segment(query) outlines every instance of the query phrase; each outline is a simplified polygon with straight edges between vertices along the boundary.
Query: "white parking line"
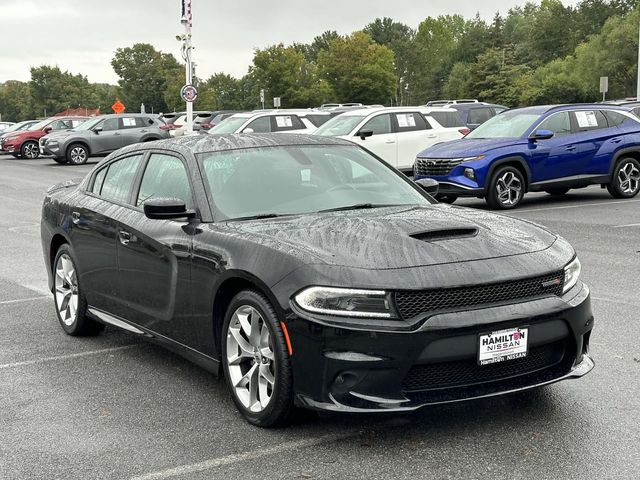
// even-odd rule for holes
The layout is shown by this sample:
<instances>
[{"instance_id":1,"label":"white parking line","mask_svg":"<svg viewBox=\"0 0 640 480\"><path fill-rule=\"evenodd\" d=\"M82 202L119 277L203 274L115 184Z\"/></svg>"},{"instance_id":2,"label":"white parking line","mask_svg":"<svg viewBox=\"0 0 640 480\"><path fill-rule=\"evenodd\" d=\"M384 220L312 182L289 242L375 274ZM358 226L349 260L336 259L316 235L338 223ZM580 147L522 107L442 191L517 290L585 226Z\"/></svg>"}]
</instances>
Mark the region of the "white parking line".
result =
<instances>
[{"instance_id":1,"label":"white parking line","mask_svg":"<svg viewBox=\"0 0 640 480\"><path fill-rule=\"evenodd\" d=\"M636 227L640 227L640 223L635 223L637 224L633 224L619 225L612 227L615 229L621 228Z\"/></svg>"},{"instance_id":2,"label":"white parking line","mask_svg":"<svg viewBox=\"0 0 640 480\"><path fill-rule=\"evenodd\" d=\"M25 361L6 364L0 364L0 370L5 369L27 366L49 362L60 360L64 360L99 354L120 351L133 348L139 346L136 344L123 346L83 352L72 354L49 357Z\"/></svg>"},{"instance_id":3,"label":"white parking line","mask_svg":"<svg viewBox=\"0 0 640 480\"><path fill-rule=\"evenodd\" d=\"M517 210L517 214L523 213L541 211L578 208L591 206L612 205L623 203L633 203L640 202L640 200L621 200L619 201L612 201L593 203L584 203L575 205L563 206L529 209L521 209Z\"/></svg>"},{"instance_id":4,"label":"white parking line","mask_svg":"<svg viewBox=\"0 0 640 480\"><path fill-rule=\"evenodd\" d=\"M50 298L49 296L37 296L35 297L31 297L20 299L10 300L4 301L0 301L0 305L17 303L24 302L32 301L41 299Z\"/></svg>"},{"instance_id":5,"label":"white parking line","mask_svg":"<svg viewBox=\"0 0 640 480\"><path fill-rule=\"evenodd\" d=\"M129 480L151 480L164 479L203 471L228 465L242 462L289 451L294 451L299 449L340 440L358 435L358 433L350 432L352 433L334 434L329 434L318 437L295 441L287 442L272 447L258 448L254 450L241 453L224 456L189 465L186 465L133 477Z\"/></svg>"}]
</instances>

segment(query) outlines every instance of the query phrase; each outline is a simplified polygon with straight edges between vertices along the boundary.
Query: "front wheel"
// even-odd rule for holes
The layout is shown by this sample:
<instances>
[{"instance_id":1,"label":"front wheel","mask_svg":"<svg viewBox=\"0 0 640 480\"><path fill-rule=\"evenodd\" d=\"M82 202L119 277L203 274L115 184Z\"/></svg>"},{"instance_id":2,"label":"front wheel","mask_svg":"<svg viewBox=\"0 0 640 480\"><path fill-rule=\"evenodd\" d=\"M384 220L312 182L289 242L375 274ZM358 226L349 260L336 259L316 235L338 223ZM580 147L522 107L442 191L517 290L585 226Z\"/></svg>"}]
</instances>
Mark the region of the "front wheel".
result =
<instances>
[{"instance_id":1,"label":"front wheel","mask_svg":"<svg viewBox=\"0 0 640 480\"><path fill-rule=\"evenodd\" d=\"M37 159L40 155L38 143L33 141L26 141L22 146L20 152L22 157L28 159Z\"/></svg>"},{"instance_id":2,"label":"front wheel","mask_svg":"<svg viewBox=\"0 0 640 480\"><path fill-rule=\"evenodd\" d=\"M607 189L613 197L622 199L635 197L640 190L640 162L633 158L627 157L620 160L615 166L611 182L607 185Z\"/></svg>"},{"instance_id":3,"label":"front wheel","mask_svg":"<svg viewBox=\"0 0 640 480\"><path fill-rule=\"evenodd\" d=\"M293 388L291 363L285 338L275 312L267 298L257 291L246 290L237 294L231 302L226 314L222 332L222 360L225 379L235 404L249 423L262 427L272 427L287 424L293 411Z\"/></svg>"},{"instance_id":4,"label":"front wheel","mask_svg":"<svg viewBox=\"0 0 640 480\"><path fill-rule=\"evenodd\" d=\"M81 144L73 144L68 148L66 156L67 161L72 164L77 165L86 163L89 157L89 153L87 148Z\"/></svg>"},{"instance_id":5,"label":"front wheel","mask_svg":"<svg viewBox=\"0 0 640 480\"><path fill-rule=\"evenodd\" d=\"M520 203L523 197L525 188L525 182L522 175L518 169L512 166L505 166L498 169L493 175L490 180L486 200L490 207L496 209L512 209L517 207Z\"/></svg>"},{"instance_id":6,"label":"front wheel","mask_svg":"<svg viewBox=\"0 0 640 480\"><path fill-rule=\"evenodd\" d=\"M85 298L80 286L76 264L72 250L69 245L63 244L59 249L56 255L53 266L54 282L54 300L58 319L62 328L68 335L75 336L95 335L104 328L102 324L94 321L86 316L87 306Z\"/></svg>"}]
</instances>

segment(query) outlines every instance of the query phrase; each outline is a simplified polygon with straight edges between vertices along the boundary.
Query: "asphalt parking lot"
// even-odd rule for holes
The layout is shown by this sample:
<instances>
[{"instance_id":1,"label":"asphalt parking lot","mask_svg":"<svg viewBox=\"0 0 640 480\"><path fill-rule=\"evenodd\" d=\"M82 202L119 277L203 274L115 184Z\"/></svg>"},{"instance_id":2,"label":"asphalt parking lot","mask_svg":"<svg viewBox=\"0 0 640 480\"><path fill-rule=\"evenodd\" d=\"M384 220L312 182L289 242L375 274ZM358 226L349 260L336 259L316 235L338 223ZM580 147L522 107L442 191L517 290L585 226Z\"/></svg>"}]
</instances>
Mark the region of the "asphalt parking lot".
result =
<instances>
[{"instance_id":1,"label":"asphalt parking lot","mask_svg":"<svg viewBox=\"0 0 640 480\"><path fill-rule=\"evenodd\" d=\"M49 159L20 160L0 155L0 479L6 479L335 479L412 478L447 479L505 478L534 479L637 478L640 465L640 429L636 418L640 408L640 349L636 331L640 307L640 198L618 202L598 187L574 191L560 199L543 194L529 194L521 208L509 214L555 229L573 243L583 264L583 280L590 284L596 324L590 344L597 368L584 378L517 395L429 408L412 414L391 417L326 415L305 417L288 429L266 431L250 426L237 413L223 382L179 357L109 327L99 337L78 339L66 336L58 325L51 295L47 290L39 236L40 204L48 185L85 175L93 166L61 166ZM486 209L483 201L462 200L458 204Z\"/></svg>"}]
</instances>

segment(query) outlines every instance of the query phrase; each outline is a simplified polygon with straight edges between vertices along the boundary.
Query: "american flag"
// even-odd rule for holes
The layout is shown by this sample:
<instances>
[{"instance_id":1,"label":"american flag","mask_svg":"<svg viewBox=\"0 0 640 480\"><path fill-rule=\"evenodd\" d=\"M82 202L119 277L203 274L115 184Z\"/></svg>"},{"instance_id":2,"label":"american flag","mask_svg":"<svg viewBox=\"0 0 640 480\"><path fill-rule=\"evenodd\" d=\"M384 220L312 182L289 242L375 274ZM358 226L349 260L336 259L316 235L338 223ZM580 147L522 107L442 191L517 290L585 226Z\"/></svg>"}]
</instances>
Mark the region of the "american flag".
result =
<instances>
[{"instance_id":1,"label":"american flag","mask_svg":"<svg viewBox=\"0 0 640 480\"><path fill-rule=\"evenodd\" d=\"M189 27L192 27L192 11L191 0L181 0L182 6L182 18L186 18L187 19L187 23Z\"/></svg>"}]
</instances>

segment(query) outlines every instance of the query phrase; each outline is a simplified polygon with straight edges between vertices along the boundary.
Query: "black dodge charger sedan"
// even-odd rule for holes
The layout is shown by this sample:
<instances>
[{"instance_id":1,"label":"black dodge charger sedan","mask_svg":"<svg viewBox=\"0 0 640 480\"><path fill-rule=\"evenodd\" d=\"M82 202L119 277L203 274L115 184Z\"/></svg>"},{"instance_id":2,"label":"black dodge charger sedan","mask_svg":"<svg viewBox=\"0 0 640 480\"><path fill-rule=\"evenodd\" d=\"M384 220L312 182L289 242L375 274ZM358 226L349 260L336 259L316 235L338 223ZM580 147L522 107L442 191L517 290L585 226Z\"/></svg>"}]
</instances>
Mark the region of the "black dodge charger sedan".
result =
<instances>
[{"instance_id":1,"label":"black dodge charger sedan","mask_svg":"<svg viewBox=\"0 0 640 480\"><path fill-rule=\"evenodd\" d=\"M234 402L249 422L266 427L285 423L295 408L356 412L408 411L427 405L514 392L586 374L594 367L587 348L593 323L588 287L579 280L580 264L572 247L562 238L526 221L435 202L426 190L435 186L414 184L377 157L350 142L325 137L279 134L246 134L190 137L129 146L110 155L79 183L70 182L50 188L43 203L41 235L46 266L60 324L68 335L95 335L106 323L148 338L225 377Z\"/></svg>"}]
</instances>

